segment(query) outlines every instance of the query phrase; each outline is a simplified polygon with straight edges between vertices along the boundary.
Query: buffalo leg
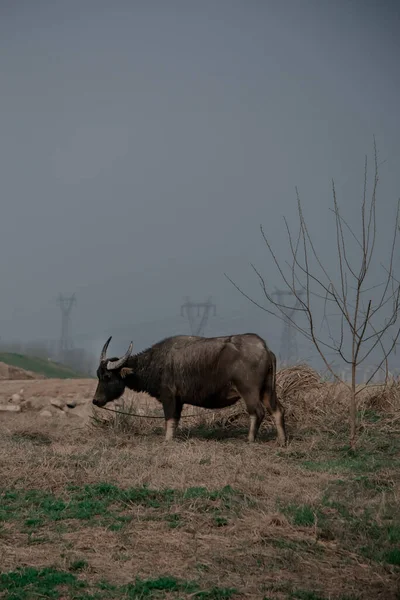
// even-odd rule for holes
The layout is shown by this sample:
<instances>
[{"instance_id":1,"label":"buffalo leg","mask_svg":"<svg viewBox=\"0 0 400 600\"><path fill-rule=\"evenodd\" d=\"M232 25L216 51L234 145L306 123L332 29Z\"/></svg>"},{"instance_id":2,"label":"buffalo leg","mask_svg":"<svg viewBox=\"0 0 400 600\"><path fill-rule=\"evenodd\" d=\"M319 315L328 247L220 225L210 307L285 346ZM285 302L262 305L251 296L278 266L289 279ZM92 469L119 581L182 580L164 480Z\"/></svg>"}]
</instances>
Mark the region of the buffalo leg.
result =
<instances>
[{"instance_id":1,"label":"buffalo leg","mask_svg":"<svg viewBox=\"0 0 400 600\"><path fill-rule=\"evenodd\" d=\"M261 399L268 412L272 415L275 421L276 429L277 429L278 441L280 445L285 445L287 441L287 438L285 425L284 412L283 408L278 400L276 393L276 356L271 352L271 365L266 377L264 390L261 395Z\"/></svg>"},{"instance_id":2,"label":"buffalo leg","mask_svg":"<svg viewBox=\"0 0 400 600\"><path fill-rule=\"evenodd\" d=\"M265 410L263 404L260 402L259 395L252 392L246 392L242 393L242 397L246 405L247 410L249 415L249 427L248 440L250 443L254 442L257 436L259 428L264 418L265 414Z\"/></svg>"},{"instance_id":3,"label":"buffalo leg","mask_svg":"<svg viewBox=\"0 0 400 600\"><path fill-rule=\"evenodd\" d=\"M165 419L165 441L169 442L174 439L176 430L178 426L182 410L182 404L177 398L173 397L168 397L162 401Z\"/></svg>"},{"instance_id":4,"label":"buffalo leg","mask_svg":"<svg viewBox=\"0 0 400 600\"><path fill-rule=\"evenodd\" d=\"M285 445L287 440L287 436L286 431L283 407L281 405L278 400L275 392L270 391L267 389L263 395L262 401L268 412L274 419L277 431L278 437L278 441L280 445Z\"/></svg>"}]
</instances>

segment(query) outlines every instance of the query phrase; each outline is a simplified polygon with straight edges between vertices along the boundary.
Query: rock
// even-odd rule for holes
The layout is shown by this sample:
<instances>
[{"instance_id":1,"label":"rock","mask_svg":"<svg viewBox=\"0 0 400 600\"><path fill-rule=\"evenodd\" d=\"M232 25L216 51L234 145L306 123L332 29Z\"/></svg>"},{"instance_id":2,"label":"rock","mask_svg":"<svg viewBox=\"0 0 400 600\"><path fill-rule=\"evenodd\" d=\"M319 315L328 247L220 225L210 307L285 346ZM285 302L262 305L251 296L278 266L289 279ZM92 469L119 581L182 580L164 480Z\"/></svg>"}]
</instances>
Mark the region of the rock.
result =
<instances>
[{"instance_id":1,"label":"rock","mask_svg":"<svg viewBox=\"0 0 400 600\"><path fill-rule=\"evenodd\" d=\"M75 408L77 404L76 400L69 400L66 404L68 408Z\"/></svg>"},{"instance_id":2,"label":"rock","mask_svg":"<svg viewBox=\"0 0 400 600\"><path fill-rule=\"evenodd\" d=\"M62 400L58 399L51 399L50 402L51 405L61 410L62 411L64 407L64 404Z\"/></svg>"},{"instance_id":3,"label":"rock","mask_svg":"<svg viewBox=\"0 0 400 600\"><path fill-rule=\"evenodd\" d=\"M23 393L24 395L24 388L20 389L19 393L14 393L7 401L13 404L22 404L20 403L24 401Z\"/></svg>"},{"instance_id":4,"label":"rock","mask_svg":"<svg viewBox=\"0 0 400 600\"><path fill-rule=\"evenodd\" d=\"M9 412L21 412L21 407L18 405L13 404L10 404L6 405L0 405L0 411Z\"/></svg>"},{"instance_id":5,"label":"rock","mask_svg":"<svg viewBox=\"0 0 400 600\"><path fill-rule=\"evenodd\" d=\"M21 395L17 393L14 393L9 399L8 401L13 404L18 405L21 403L22 399L23 399Z\"/></svg>"},{"instance_id":6,"label":"rock","mask_svg":"<svg viewBox=\"0 0 400 600\"><path fill-rule=\"evenodd\" d=\"M39 413L39 416L48 418L51 417L52 417L52 413L48 410L45 409L43 410Z\"/></svg>"}]
</instances>

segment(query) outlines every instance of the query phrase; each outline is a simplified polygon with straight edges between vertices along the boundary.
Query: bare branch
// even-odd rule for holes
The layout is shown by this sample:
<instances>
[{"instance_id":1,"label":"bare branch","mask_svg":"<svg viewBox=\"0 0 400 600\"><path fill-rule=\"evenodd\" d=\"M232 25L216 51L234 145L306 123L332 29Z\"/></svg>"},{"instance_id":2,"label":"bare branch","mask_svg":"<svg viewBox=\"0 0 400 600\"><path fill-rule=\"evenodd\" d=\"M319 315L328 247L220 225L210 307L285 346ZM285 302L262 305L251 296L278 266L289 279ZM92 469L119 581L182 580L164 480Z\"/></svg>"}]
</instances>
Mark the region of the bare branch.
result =
<instances>
[{"instance_id":1,"label":"bare branch","mask_svg":"<svg viewBox=\"0 0 400 600\"><path fill-rule=\"evenodd\" d=\"M388 357L396 347L400 334L400 328L397 324L400 311L400 283L394 274L395 253L400 223L400 198L397 204L396 214L387 267L383 267L386 274L384 282L371 285L368 280L377 240L377 191L379 180L379 166L376 142L374 137L374 171L370 201L367 201L368 183L368 159L365 157L363 188L361 204L361 231L357 236L356 231L344 217L340 209L334 181L332 181L333 208L330 209L335 218L336 250L338 262L337 274L334 280L325 268L308 229L297 186L296 193L299 231L294 237L285 217L284 221L291 255L288 261L280 262L261 226L261 234L279 273L288 290L295 299L295 306L289 306L279 298L275 301L274 294L257 268L251 264L263 293L272 309L269 309L252 299L226 275L237 290L257 307L289 324L313 344L327 370L337 382L342 380L330 357L330 351L344 363L351 366L351 394L350 407L351 443L355 441L357 416L356 391L357 369L376 349L380 348L381 358L369 382L383 365L387 380L389 369ZM305 315L307 325L299 326L296 322L296 315ZM339 314L332 315L327 312L334 302ZM322 318L316 308L315 302L319 303L323 310ZM383 309L388 317L382 325ZM395 335L389 335L395 326ZM385 341L388 334L390 338L389 344ZM351 349L347 357L346 347ZM331 318L340 319L331 323Z\"/></svg>"},{"instance_id":2,"label":"bare branch","mask_svg":"<svg viewBox=\"0 0 400 600\"><path fill-rule=\"evenodd\" d=\"M382 359L375 370L371 376L364 385L368 385L378 371L391 353L395 347L399 338L400 334L400 327L388 351L385 352L383 357Z\"/></svg>"}]
</instances>

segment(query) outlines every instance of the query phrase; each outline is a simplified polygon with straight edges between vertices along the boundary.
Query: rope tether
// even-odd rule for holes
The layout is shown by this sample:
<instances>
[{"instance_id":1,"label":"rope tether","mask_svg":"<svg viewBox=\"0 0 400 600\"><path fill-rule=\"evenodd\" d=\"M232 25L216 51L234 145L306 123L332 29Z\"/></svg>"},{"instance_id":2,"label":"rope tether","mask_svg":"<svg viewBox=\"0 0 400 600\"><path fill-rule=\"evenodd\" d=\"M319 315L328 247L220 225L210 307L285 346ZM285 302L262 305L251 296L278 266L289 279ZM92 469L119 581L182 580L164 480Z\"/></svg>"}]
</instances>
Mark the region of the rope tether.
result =
<instances>
[{"instance_id":1,"label":"rope tether","mask_svg":"<svg viewBox=\"0 0 400 600\"><path fill-rule=\"evenodd\" d=\"M133 417L145 418L156 419L165 419L165 417L163 416L147 415L140 415L135 413L131 413L120 411L119 411L105 407L106 406L102 406L100 407L96 407L98 408L119 414L120 414ZM181 418L192 418L197 417L200 415L182 415Z\"/></svg>"}]
</instances>

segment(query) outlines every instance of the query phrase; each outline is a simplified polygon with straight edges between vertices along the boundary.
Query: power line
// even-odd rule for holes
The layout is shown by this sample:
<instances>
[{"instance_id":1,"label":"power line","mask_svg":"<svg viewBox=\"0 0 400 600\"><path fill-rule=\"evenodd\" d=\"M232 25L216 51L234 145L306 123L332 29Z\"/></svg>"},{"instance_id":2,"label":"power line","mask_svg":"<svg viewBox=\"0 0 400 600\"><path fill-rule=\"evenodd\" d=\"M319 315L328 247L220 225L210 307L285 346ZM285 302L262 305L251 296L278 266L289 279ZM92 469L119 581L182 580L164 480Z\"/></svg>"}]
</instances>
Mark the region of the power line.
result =
<instances>
[{"instance_id":1,"label":"power line","mask_svg":"<svg viewBox=\"0 0 400 600\"><path fill-rule=\"evenodd\" d=\"M205 303L199 303L191 302L187 296L185 303L181 305L181 316L183 317L185 312L188 319L192 335L199 336L203 334L206 327L211 310L213 309L213 316L216 316L216 305L211 302L211 296ZM195 313L197 309L197 321Z\"/></svg>"},{"instance_id":2,"label":"power line","mask_svg":"<svg viewBox=\"0 0 400 600\"><path fill-rule=\"evenodd\" d=\"M57 303L60 306L62 319L61 324L61 333L59 343L59 359L64 362L66 354L72 347L72 342L69 335L70 319L72 308L75 303L76 305L76 299L75 294L70 295L72 296L67 297L60 294Z\"/></svg>"}]
</instances>

